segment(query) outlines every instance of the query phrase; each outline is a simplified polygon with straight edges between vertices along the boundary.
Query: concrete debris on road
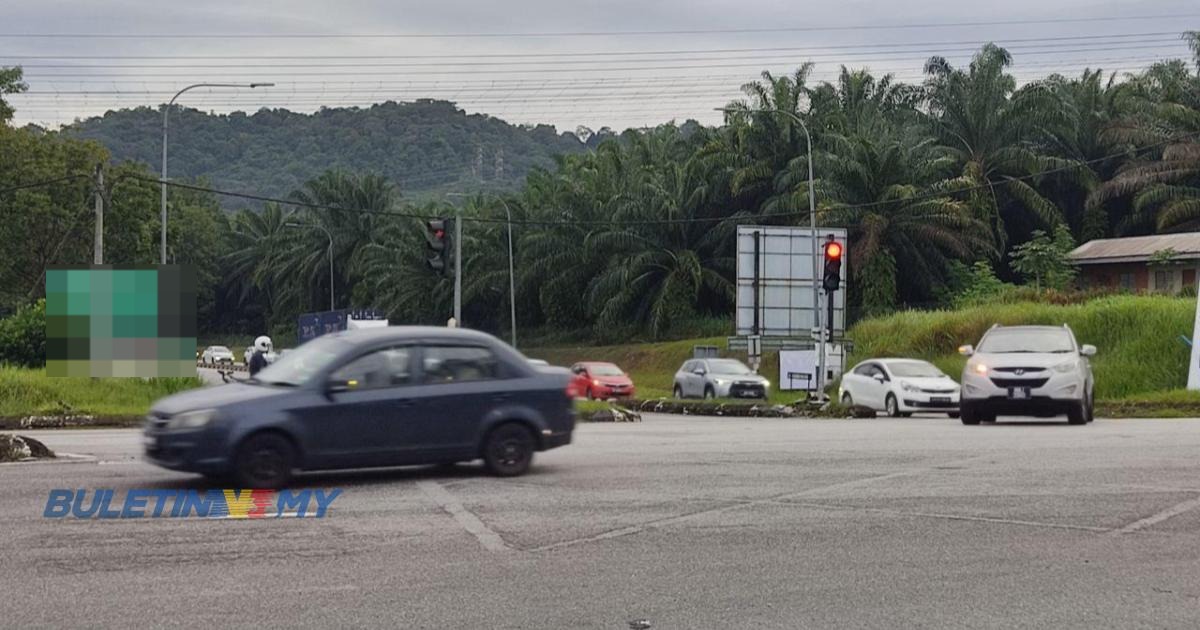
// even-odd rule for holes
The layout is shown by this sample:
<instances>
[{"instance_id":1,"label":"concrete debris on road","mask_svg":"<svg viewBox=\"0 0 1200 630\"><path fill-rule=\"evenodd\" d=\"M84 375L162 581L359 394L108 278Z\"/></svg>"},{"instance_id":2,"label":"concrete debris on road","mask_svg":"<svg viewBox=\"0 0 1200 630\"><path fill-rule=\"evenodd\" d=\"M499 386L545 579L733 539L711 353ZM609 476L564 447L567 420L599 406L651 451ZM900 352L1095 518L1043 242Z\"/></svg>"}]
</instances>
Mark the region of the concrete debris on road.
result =
<instances>
[{"instance_id":1,"label":"concrete debris on road","mask_svg":"<svg viewBox=\"0 0 1200 630\"><path fill-rule=\"evenodd\" d=\"M10 434L0 434L0 462L22 461L32 459L54 458L55 454L41 442L32 438Z\"/></svg>"}]
</instances>

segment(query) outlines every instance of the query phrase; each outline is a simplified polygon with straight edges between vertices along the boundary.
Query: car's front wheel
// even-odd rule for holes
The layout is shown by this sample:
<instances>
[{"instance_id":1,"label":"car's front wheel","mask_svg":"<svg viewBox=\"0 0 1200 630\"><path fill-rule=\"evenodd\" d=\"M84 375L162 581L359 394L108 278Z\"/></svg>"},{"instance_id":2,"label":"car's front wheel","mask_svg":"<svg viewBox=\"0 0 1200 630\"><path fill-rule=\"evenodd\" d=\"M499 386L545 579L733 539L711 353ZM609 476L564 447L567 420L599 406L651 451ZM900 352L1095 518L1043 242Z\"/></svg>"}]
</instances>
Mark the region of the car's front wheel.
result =
<instances>
[{"instance_id":1,"label":"car's front wheel","mask_svg":"<svg viewBox=\"0 0 1200 630\"><path fill-rule=\"evenodd\" d=\"M673 397L676 399L682 399L683 397L682 391L680 385L675 385L673 389Z\"/></svg>"},{"instance_id":2,"label":"car's front wheel","mask_svg":"<svg viewBox=\"0 0 1200 630\"><path fill-rule=\"evenodd\" d=\"M1072 425L1079 425L1086 424L1088 420L1088 406L1086 400L1076 405L1072 406L1067 412L1068 423Z\"/></svg>"},{"instance_id":3,"label":"car's front wheel","mask_svg":"<svg viewBox=\"0 0 1200 630\"><path fill-rule=\"evenodd\" d=\"M901 412L899 411L898 402L896 398L893 394L889 393L886 398L885 403L885 410L888 416L893 417L901 417Z\"/></svg>"},{"instance_id":4,"label":"car's front wheel","mask_svg":"<svg viewBox=\"0 0 1200 630\"><path fill-rule=\"evenodd\" d=\"M517 476L525 473L531 465L536 446L534 435L523 425L511 422L499 426L491 431L485 441L483 455L486 468L493 474L503 477Z\"/></svg>"},{"instance_id":5,"label":"car's front wheel","mask_svg":"<svg viewBox=\"0 0 1200 630\"><path fill-rule=\"evenodd\" d=\"M981 414L976 410L963 404L960 409L960 419L963 425L979 425L982 419Z\"/></svg>"},{"instance_id":6,"label":"car's front wheel","mask_svg":"<svg viewBox=\"0 0 1200 630\"><path fill-rule=\"evenodd\" d=\"M704 399L711 400L715 398L715 392L711 386L705 388L704 395Z\"/></svg>"},{"instance_id":7,"label":"car's front wheel","mask_svg":"<svg viewBox=\"0 0 1200 630\"><path fill-rule=\"evenodd\" d=\"M234 475L241 488L254 488L277 489L283 487L290 480L296 461L295 449L288 439L276 433L261 433L246 439L238 449L236 454Z\"/></svg>"}]
</instances>

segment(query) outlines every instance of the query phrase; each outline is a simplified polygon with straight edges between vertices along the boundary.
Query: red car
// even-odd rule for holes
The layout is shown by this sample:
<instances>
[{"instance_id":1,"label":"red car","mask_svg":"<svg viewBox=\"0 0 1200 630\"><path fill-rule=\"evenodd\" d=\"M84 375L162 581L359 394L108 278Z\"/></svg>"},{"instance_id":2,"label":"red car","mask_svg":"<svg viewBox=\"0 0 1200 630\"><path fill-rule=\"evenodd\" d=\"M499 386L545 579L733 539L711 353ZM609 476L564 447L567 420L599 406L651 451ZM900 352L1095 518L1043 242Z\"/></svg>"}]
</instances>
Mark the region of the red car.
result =
<instances>
[{"instance_id":1,"label":"red car","mask_svg":"<svg viewBox=\"0 0 1200 630\"><path fill-rule=\"evenodd\" d=\"M571 370L574 375L571 387L576 394L590 399L627 398L635 396L635 388L631 379L618 367L612 363L598 362L581 362L572 366Z\"/></svg>"}]
</instances>

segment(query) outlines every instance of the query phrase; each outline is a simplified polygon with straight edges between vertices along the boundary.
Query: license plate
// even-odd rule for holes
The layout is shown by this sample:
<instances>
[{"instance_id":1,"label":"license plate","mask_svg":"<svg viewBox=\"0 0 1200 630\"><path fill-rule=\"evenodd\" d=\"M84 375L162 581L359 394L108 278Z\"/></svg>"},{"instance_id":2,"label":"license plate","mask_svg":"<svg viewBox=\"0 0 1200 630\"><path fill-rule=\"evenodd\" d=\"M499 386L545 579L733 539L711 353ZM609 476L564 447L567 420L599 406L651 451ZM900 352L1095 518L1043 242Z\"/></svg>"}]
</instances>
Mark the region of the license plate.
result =
<instances>
[{"instance_id":1,"label":"license plate","mask_svg":"<svg viewBox=\"0 0 1200 630\"><path fill-rule=\"evenodd\" d=\"M931 397L930 400L931 403L940 404L949 404L951 401L950 397Z\"/></svg>"},{"instance_id":2,"label":"license plate","mask_svg":"<svg viewBox=\"0 0 1200 630\"><path fill-rule=\"evenodd\" d=\"M1018 388L1010 388L1008 392L1008 398L1016 400L1025 400L1030 398L1030 388L1026 387L1020 387Z\"/></svg>"}]
</instances>

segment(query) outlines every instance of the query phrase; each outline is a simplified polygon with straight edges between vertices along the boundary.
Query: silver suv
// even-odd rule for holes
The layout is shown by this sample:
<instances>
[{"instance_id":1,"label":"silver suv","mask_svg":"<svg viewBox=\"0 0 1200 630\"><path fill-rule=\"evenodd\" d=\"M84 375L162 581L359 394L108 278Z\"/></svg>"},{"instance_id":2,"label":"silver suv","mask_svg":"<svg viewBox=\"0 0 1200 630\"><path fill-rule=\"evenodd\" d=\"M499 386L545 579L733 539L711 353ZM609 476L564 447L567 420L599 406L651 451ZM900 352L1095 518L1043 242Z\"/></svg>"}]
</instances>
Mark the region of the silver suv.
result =
<instances>
[{"instance_id":1,"label":"silver suv","mask_svg":"<svg viewBox=\"0 0 1200 630\"><path fill-rule=\"evenodd\" d=\"M970 425L995 421L997 415L1029 415L1043 417L1065 414L1070 424L1084 424L1093 420L1094 404L1094 381L1089 358L1097 352L1094 346L1078 344L1070 328L1066 326L1004 326L994 325L983 337L976 348L969 345L960 347L960 353L969 357L962 375L960 401L962 423Z\"/></svg>"},{"instance_id":2,"label":"silver suv","mask_svg":"<svg viewBox=\"0 0 1200 630\"><path fill-rule=\"evenodd\" d=\"M756 398L765 400L768 396L770 382L765 378L753 372L741 362L735 359L694 359L685 362L675 374L673 392L675 398L702 397L707 399L716 398Z\"/></svg>"}]
</instances>

